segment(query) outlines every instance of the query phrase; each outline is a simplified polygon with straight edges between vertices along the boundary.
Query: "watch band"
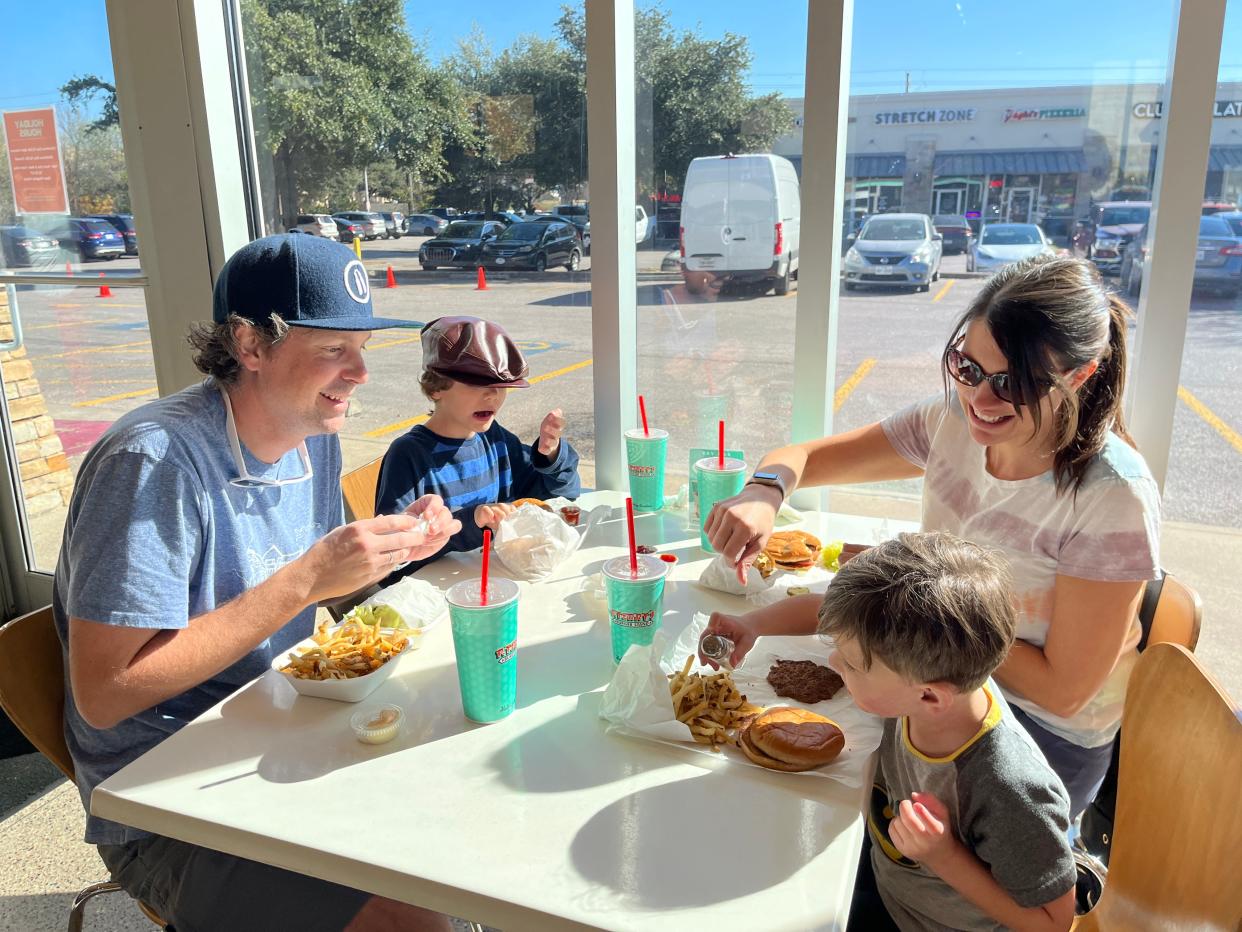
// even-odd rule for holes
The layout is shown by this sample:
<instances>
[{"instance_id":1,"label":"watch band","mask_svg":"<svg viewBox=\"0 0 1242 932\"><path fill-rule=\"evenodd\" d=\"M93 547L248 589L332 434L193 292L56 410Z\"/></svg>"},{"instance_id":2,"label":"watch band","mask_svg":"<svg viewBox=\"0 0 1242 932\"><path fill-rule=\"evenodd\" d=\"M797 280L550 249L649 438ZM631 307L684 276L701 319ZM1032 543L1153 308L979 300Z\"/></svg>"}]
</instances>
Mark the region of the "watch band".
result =
<instances>
[{"instance_id":1,"label":"watch band","mask_svg":"<svg viewBox=\"0 0 1242 932\"><path fill-rule=\"evenodd\" d=\"M765 475L757 474L751 477L744 485L756 484L771 487L777 489L781 496L782 502L787 496L787 491L783 480L777 474L769 474Z\"/></svg>"}]
</instances>

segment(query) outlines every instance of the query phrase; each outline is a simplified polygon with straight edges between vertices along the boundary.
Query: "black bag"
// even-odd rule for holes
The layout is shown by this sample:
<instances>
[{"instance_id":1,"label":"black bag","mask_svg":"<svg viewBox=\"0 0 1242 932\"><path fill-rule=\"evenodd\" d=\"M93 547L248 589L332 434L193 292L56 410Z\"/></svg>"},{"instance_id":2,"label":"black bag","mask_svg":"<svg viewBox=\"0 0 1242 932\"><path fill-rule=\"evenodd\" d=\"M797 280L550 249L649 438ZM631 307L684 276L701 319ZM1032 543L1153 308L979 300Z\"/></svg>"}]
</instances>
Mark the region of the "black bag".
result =
<instances>
[{"instance_id":1,"label":"black bag","mask_svg":"<svg viewBox=\"0 0 1242 932\"><path fill-rule=\"evenodd\" d=\"M1116 804L1121 736L1120 731L1113 742L1111 762L1097 795L1083 813L1077 843L1106 866L1111 848ZM1139 620L1142 631L1137 649L1141 652L1146 648L1163 585L1165 573L1162 569L1159 576L1147 584L1139 610Z\"/></svg>"}]
</instances>

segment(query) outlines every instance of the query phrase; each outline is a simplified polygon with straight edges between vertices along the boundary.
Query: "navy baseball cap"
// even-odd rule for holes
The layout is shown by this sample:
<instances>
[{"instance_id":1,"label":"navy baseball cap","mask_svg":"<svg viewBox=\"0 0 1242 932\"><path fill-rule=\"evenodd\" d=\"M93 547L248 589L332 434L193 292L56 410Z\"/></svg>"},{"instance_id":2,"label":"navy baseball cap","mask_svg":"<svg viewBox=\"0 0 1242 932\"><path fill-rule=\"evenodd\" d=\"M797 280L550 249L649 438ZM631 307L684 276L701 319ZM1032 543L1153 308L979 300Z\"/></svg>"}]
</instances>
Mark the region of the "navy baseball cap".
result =
<instances>
[{"instance_id":1,"label":"navy baseball cap","mask_svg":"<svg viewBox=\"0 0 1242 932\"><path fill-rule=\"evenodd\" d=\"M252 241L241 248L227 261L216 282L213 293L213 320L223 324L232 313L258 324L266 323L275 312L289 325L348 331L362 331L415 326L412 321L374 316L369 281L365 267L350 248L336 242L306 234L278 234Z\"/></svg>"}]
</instances>

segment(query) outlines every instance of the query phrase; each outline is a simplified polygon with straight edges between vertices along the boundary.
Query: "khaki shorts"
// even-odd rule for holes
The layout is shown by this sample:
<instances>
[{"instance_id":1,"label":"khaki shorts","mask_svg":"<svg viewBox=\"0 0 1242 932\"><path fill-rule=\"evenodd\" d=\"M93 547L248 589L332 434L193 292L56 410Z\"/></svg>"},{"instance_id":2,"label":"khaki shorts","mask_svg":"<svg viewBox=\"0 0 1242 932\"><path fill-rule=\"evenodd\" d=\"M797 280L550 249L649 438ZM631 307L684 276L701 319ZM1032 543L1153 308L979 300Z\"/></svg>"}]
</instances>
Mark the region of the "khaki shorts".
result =
<instances>
[{"instance_id":1,"label":"khaki shorts","mask_svg":"<svg viewBox=\"0 0 1242 932\"><path fill-rule=\"evenodd\" d=\"M121 845L98 845L100 855L113 877L130 895L146 903L179 932L267 932L284 928L304 932L338 932L347 926L371 895L354 889L161 836L150 836Z\"/></svg>"}]
</instances>

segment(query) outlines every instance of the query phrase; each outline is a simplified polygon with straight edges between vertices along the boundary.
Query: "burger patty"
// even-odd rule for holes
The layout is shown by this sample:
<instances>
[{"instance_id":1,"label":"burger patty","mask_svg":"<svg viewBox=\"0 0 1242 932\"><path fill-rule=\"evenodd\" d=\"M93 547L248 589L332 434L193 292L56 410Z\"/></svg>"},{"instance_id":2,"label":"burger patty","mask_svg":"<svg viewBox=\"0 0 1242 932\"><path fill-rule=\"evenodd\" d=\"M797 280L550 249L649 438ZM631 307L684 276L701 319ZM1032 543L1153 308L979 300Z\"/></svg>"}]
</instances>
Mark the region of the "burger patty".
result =
<instances>
[{"instance_id":1,"label":"burger patty","mask_svg":"<svg viewBox=\"0 0 1242 932\"><path fill-rule=\"evenodd\" d=\"M810 661L793 661L777 660L767 673L767 680L778 696L787 697L802 703L814 703L832 698L844 685L842 678L827 667Z\"/></svg>"}]
</instances>

